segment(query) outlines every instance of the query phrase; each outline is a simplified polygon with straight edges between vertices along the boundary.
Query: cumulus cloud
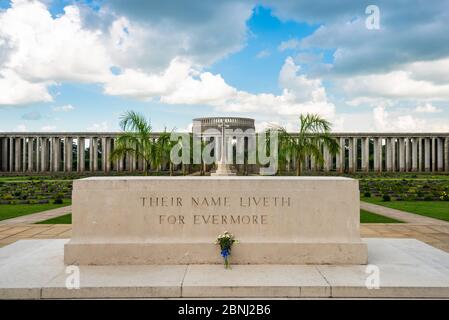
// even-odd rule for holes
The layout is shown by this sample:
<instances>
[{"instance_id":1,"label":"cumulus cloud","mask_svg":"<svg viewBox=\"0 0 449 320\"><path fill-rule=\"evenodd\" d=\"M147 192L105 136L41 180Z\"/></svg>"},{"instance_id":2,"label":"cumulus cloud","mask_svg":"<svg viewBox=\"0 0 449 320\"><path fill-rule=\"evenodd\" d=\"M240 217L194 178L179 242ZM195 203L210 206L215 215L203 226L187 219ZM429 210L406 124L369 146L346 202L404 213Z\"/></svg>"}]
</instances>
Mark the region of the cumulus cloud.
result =
<instances>
[{"instance_id":1,"label":"cumulus cloud","mask_svg":"<svg viewBox=\"0 0 449 320\"><path fill-rule=\"evenodd\" d=\"M420 113L437 113L442 112L442 110L436 107L429 103L426 103L426 104L418 106L415 108L415 112Z\"/></svg>"}]
</instances>

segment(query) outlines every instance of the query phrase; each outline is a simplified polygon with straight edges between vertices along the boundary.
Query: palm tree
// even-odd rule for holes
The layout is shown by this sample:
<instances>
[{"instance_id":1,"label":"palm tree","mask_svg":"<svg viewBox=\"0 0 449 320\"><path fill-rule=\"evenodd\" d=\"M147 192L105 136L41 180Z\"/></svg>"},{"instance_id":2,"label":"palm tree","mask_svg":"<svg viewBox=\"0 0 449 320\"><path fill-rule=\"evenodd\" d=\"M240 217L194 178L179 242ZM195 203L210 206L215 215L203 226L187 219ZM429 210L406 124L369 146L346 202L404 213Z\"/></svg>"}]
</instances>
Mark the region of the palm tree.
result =
<instances>
[{"instance_id":1,"label":"palm tree","mask_svg":"<svg viewBox=\"0 0 449 320\"><path fill-rule=\"evenodd\" d=\"M338 153L340 148L336 140L330 135L331 123L323 118L316 114L308 114L304 115L300 115L299 133L289 134L285 128L278 126L280 142L279 145L281 149L279 153L287 158L296 158L296 174L298 177L301 173L301 167L305 162L308 155L313 156L318 164L323 164L324 162L322 147L326 147L329 151L330 154L334 155Z\"/></svg>"},{"instance_id":2,"label":"palm tree","mask_svg":"<svg viewBox=\"0 0 449 320\"><path fill-rule=\"evenodd\" d=\"M161 167L163 163L165 166L168 162L169 166L170 175L173 175L173 164L170 159L170 152L172 148L177 142L175 141L171 141L170 137L171 135L165 129L163 133L158 137L156 141L153 145L152 160L153 164L157 167Z\"/></svg>"},{"instance_id":3,"label":"palm tree","mask_svg":"<svg viewBox=\"0 0 449 320\"><path fill-rule=\"evenodd\" d=\"M123 131L116 140L116 144L111 156L111 160L115 160L120 159L127 154L132 155L136 158L141 158L144 163L144 171L147 176L149 172L150 164L155 158L153 142L151 138L152 128L149 119L148 122L142 114L132 111L126 111L120 118L120 126Z\"/></svg>"}]
</instances>

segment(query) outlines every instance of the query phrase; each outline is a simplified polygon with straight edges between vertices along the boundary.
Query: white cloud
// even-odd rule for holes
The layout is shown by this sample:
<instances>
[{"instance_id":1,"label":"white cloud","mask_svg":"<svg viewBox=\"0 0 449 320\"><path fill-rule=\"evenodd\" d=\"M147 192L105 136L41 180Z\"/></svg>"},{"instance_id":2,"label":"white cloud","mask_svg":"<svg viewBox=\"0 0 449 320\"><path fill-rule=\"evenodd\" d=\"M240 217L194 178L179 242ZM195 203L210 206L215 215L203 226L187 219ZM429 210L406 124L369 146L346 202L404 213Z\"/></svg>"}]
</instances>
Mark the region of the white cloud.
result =
<instances>
[{"instance_id":1,"label":"white cloud","mask_svg":"<svg viewBox=\"0 0 449 320\"><path fill-rule=\"evenodd\" d=\"M41 127L41 131L54 131L56 130L56 126L50 125L46 125Z\"/></svg>"},{"instance_id":2,"label":"white cloud","mask_svg":"<svg viewBox=\"0 0 449 320\"><path fill-rule=\"evenodd\" d=\"M99 123L94 123L87 127L87 131L98 132L104 132L108 131L109 127L109 126L107 122L108 121L104 121Z\"/></svg>"},{"instance_id":3,"label":"white cloud","mask_svg":"<svg viewBox=\"0 0 449 320\"><path fill-rule=\"evenodd\" d=\"M69 112L74 110L76 108L73 105L69 104L66 105L58 106L53 107L53 111L56 112Z\"/></svg>"},{"instance_id":4,"label":"white cloud","mask_svg":"<svg viewBox=\"0 0 449 320\"><path fill-rule=\"evenodd\" d=\"M16 131L23 132L27 131L27 126L24 124L19 124L18 126L17 124Z\"/></svg>"},{"instance_id":5,"label":"white cloud","mask_svg":"<svg viewBox=\"0 0 449 320\"><path fill-rule=\"evenodd\" d=\"M265 49L260 51L256 54L256 58L261 59L267 57L271 55L271 52L269 50Z\"/></svg>"},{"instance_id":6,"label":"white cloud","mask_svg":"<svg viewBox=\"0 0 449 320\"><path fill-rule=\"evenodd\" d=\"M300 44L300 42L298 39L294 38L286 41L282 41L278 47L279 52L280 51L284 51L298 48Z\"/></svg>"},{"instance_id":7,"label":"white cloud","mask_svg":"<svg viewBox=\"0 0 449 320\"><path fill-rule=\"evenodd\" d=\"M437 113L442 112L442 110L436 107L429 103L425 103L427 104L421 105L416 107L414 111L418 113Z\"/></svg>"}]
</instances>

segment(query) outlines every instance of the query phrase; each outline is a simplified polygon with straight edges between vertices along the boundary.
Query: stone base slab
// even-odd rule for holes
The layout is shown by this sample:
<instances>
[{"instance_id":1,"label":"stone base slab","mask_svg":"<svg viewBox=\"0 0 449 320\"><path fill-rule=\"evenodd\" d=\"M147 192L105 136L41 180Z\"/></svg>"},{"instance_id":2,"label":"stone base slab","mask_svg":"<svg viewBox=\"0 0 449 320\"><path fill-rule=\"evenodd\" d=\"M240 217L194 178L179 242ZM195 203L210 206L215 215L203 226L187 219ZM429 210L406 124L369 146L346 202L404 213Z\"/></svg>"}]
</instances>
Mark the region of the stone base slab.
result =
<instances>
[{"instance_id":1,"label":"stone base slab","mask_svg":"<svg viewBox=\"0 0 449 320\"><path fill-rule=\"evenodd\" d=\"M236 265L230 270L225 270L222 265L130 265L108 266L80 266L80 289L66 289L65 284L68 275L63 260L64 245L68 240L22 240L0 249L0 299L93 298L224 298L228 297L241 298L251 297L256 298L449 298L449 254L414 239L389 239L372 238L362 240L368 244L369 264L379 267L380 289L368 289L365 284L367 277L366 266L356 265Z\"/></svg>"},{"instance_id":2,"label":"stone base slab","mask_svg":"<svg viewBox=\"0 0 449 320\"><path fill-rule=\"evenodd\" d=\"M186 264L222 264L222 258L217 254L218 246L213 246L209 243L120 243L116 244L88 243L81 243L71 242L65 245L65 255L64 260L66 264L85 265L115 265L126 264L141 265L155 264L159 265ZM231 264L363 264L367 264L367 247L365 243L302 243L298 244L292 243L240 243L233 250Z\"/></svg>"}]
</instances>

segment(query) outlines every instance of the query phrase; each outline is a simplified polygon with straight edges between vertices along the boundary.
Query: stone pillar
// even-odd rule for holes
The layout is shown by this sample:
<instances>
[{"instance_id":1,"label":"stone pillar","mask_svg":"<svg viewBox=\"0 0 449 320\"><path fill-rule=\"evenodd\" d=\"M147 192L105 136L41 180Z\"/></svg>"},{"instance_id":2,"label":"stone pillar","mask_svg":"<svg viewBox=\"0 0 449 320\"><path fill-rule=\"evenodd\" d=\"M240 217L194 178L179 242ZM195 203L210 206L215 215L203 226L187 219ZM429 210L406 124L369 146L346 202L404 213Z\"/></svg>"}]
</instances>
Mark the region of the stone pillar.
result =
<instances>
[{"instance_id":1,"label":"stone pillar","mask_svg":"<svg viewBox=\"0 0 449 320\"><path fill-rule=\"evenodd\" d=\"M370 143L370 139L371 138L368 137L364 138L364 143L362 147L363 151L364 149L365 156L364 160L365 170L363 171L368 172L369 172L370 168L370 147L369 149Z\"/></svg>"},{"instance_id":2,"label":"stone pillar","mask_svg":"<svg viewBox=\"0 0 449 320\"><path fill-rule=\"evenodd\" d=\"M55 137L54 136L52 145L53 165L53 170L54 172L58 172L59 171L60 163L60 139L59 137Z\"/></svg>"},{"instance_id":3,"label":"stone pillar","mask_svg":"<svg viewBox=\"0 0 449 320\"><path fill-rule=\"evenodd\" d=\"M65 149L66 157L65 170L68 172L72 172L73 166L73 138L71 137L66 137L65 140Z\"/></svg>"},{"instance_id":4,"label":"stone pillar","mask_svg":"<svg viewBox=\"0 0 449 320\"><path fill-rule=\"evenodd\" d=\"M358 139L357 137L353 137L353 156L352 154L353 160L353 172L357 172L358 168L358 150L357 145Z\"/></svg>"},{"instance_id":5,"label":"stone pillar","mask_svg":"<svg viewBox=\"0 0 449 320\"><path fill-rule=\"evenodd\" d=\"M344 137L340 137L339 140L340 150L338 155L339 161L339 166L340 164L339 171L341 173L343 173L345 169L345 139Z\"/></svg>"},{"instance_id":6,"label":"stone pillar","mask_svg":"<svg viewBox=\"0 0 449 320\"><path fill-rule=\"evenodd\" d=\"M39 172L40 170L40 162L41 144L41 138L39 137L34 138L36 139L36 172Z\"/></svg>"},{"instance_id":7,"label":"stone pillar","mask_svg":"<svg viewBox=\"0 0 449 320\"><path fill-rule=\"evenodd\" d=\"M97 138L93 138L92 140L93 144L92 146L93 154L93 171L98 171L98 143Z\"/></svg>"},{"instance_id":8,"label":"stone pillar","mask_svg":"<svg viewBox=\"0 0 449 320\"><path fill-rule=\"evenodd\" d=\"M431 164L431 169L434 173L436 170L436 166L437 162L436 155L436 139L437 138L433 137L431 143L432 141L432 147Z\"/></svg>"},{"instance_id":9,"label":"stone pillar","mask_svg":"<svg viewBox=\"0 0 449 320\"><path fill-rule=\"evenodd\" d=\"M8 171L8 138L3 138L2 141L2 171L4 172Z\"/></svg>"},{"instance_id":10,"label":"stone pillar","mask_svg":"<svg viewBox=\"0 0 449 320\"><path fill-rule=\"evenodd\" d=\"M393 171L392 170L392 138L386 138L386 170L389 172Z\"/></svg>"},{"instance_id":11,"label":"stone pillar","mask_svg":"<svg viewBox=\"0 0 449 320\"><path fill-rule=\"evenodd\" d=\"M15 151L14 155L15 157L14 166L15 164L14 171L16 172L20 172L21 160L21 138L17 137L15 139Z\"/></svg>"},{"instance_id":12,"label":"stone pillar","mask_svg":"<svg viewBox=\"0 0 449 320\"><path fill-rule=\"evenodd\" d=\"M90 137L89 140L89 170L91 171L95 170L93 168L94 157L93 153L93 137Z\"/></svg>"},{"instance_id":13,"label":"stone pillar","mask_svg":"<svg viewBox=\"0 0 449 320\"><path fill-rule=\"evenodd\" d=\"M391 161L392 171L395 172L397 171L397 166L398 168L397 161L397 155L396 148L397 144L396 142L396 138L391 138Z\"/></svg>"},{"instance_id":14,"label":"stone pillar","mask_svg":"<svg viewBox=\"0 0 449 320\"><path fill-rule=\"evenodd\" d=\"M29 137L31 138L28 138L28 152L27 156L28 158L27 165L28 163L27 170L28 172L32 172L33 170L33 138Z\"/></svg>"},{"instance_id":15,"label":"stone pillar","mask_svg":"<svg viewBox=\"0 0 449 320\"><path fill-rule=\"evenodd\" d=\"M423 140L422 138L418 138L418 171L421 172L423 171Z\"/></svg>"},{"instance_id":16,"label":"stone pillar","mask_svg":"<svg viewBox=\"0 0 449 320\"><path fill-rule=\"evenodd\" d=\"M330 159L329 149L325 146L323 146L323 150L324 166L323 168L325 172L329 172L330 170L330 164L329 157Z\"/></svg>"},{"instance_id":17,"label":"stone pillar","mask_svg":"<svg viewBox=\"0 0 449 320\"><path fill-rule=\"evenodd\" d=\"M412 147L412 166L411 170L414 172L416 172L418 169L418 140L417 138L413 138Z\"/></svg>"},{"instance_id":18,"label":"stone pillar","mask_svg":"<svg viewBox=\"0 0 449 320\"><path fill-rule=\"evenodd\" d=\"M428 172L431 170L431 164L430 159L431 155L430 144L430 138L425 138L424 158L424 162L425 171Z\"/></svg>"},{"instance_id":19,"label":"stone pillar","mask_svg":"<svg viewBox=\"0 0 449 320\"><path fill-rule=\"evenodd\" d=\"M101 139L102 161L102 170L103 172L107 172L107 167L106 169L107 163L107 156L108 158L106 147L106 137L102 137Z\"/></svg>"},{"instance_id":20,"label":"stone pillar","mask_svg":"<svg viewBox=\"0 0 449 320\"><path fill-rule=\"evenodd\" d=\"M85 138L83 137L78 137L77 140L77 171L81 173L85 171Z\"/></svg>"},{"instance_id":21,"label":"stone pillar","mask_svg":"<svg viewBox=\"0 0 449 320\"><path fill-rule=\"evenodd\" d=\"M438 171L442 171L444 170L443 155L443 141L441 138L437 138L437 169Z\"/></svg>"},{"instance_id":22,"label":"stone pillar","mask_svg":"<svg viewBox=\"0 0 449 320\"><path fill-rule=\"evenodd\" d=\"M399 138L399 170L400 172L404 172L405 170L405 147L404 138Z\"/></svg>"},{"instance_id":23,"label":"stone pillar","mask_svg":"<svg viewBox=\"0 0 449 320\"><path fill-rule=\"evenodd\" d=\"M353 150L354 146L353 144L354 140L351 138L349 138L348 141L348 172L352 173L354 170L353 166L354 162L353 157L354 153Z\"/></svg>"},{"instance_id":24,"label":"stone pillar","mask_svg":"<svg viewBox=\"0 0 449 320\"><path fill-rule=\"evenodd\" d=\"M40 161L40 165L39 170L42 172L44 172L48 170L47 157L47 138L43 137L41 139L41 146Z\"/></svg>"},{"instance_id":25,"label":"stone pillar","mask_svg":"<svg viewBox=\"0 0 449 320\"><path fill-rule=\"evenodd\" d=\"M106 143L106 147L105 149L106 151L106 172L110 172L111 170L111 162L110 158L111 154L111 138L107 138L105 139Z\"/></svg>"},{"instance_id":26,"label":"stone pillar","mask_svg":"<svg viewBox=\"0 0 449 320\"><path fill-rule=\"evenodd\" d=\"M381 165L382 161L381 156L381 138L377 137L373 139L374 145L374 171L377 172L381 172Z\"/></svg>"},{"instance_id":27,"label":"stone pillar","mask_svg":"<svg viewBox=\"0 0 449 320\"><path fill-rule=\"evenodd\" d=\"M444 146L445 144L444 151L445 172L449 172L449 137L447 137L446 136Z\"/></svg>"},{"instance_id":28,"label":"stone pillar","mask_svg":"<svg viewBox=\"0 0 449 320\"><path fill-rule=\"evenodd\" d=\"M26 158L27 152L27 144L26 137L24 137L20 140L22 140L22 170L24 173L27 169L27 156Z\"/></svg>"},{"instance_id":29,"label":"stone pillar","mask_svg":"<svg viewBox=\"0 0 449 320\"><path fill-rule=\"evenodd\" d=\"M410 153L411 153L410 143L410 139L409 138L405 138L405 170L407 173L410 169L411 165Z\"/></svg>"},{"instance_id":30,"label":"stone pillar","mask_svg":"<svg viewBox=\"0 0 449 320\"><path fill-rule=\"evenodd\" d=\"M12 172L14 167L13 168L14 156L14 138L10 137L9 140L9 171Z\"/></svg>"}]
</instances>

